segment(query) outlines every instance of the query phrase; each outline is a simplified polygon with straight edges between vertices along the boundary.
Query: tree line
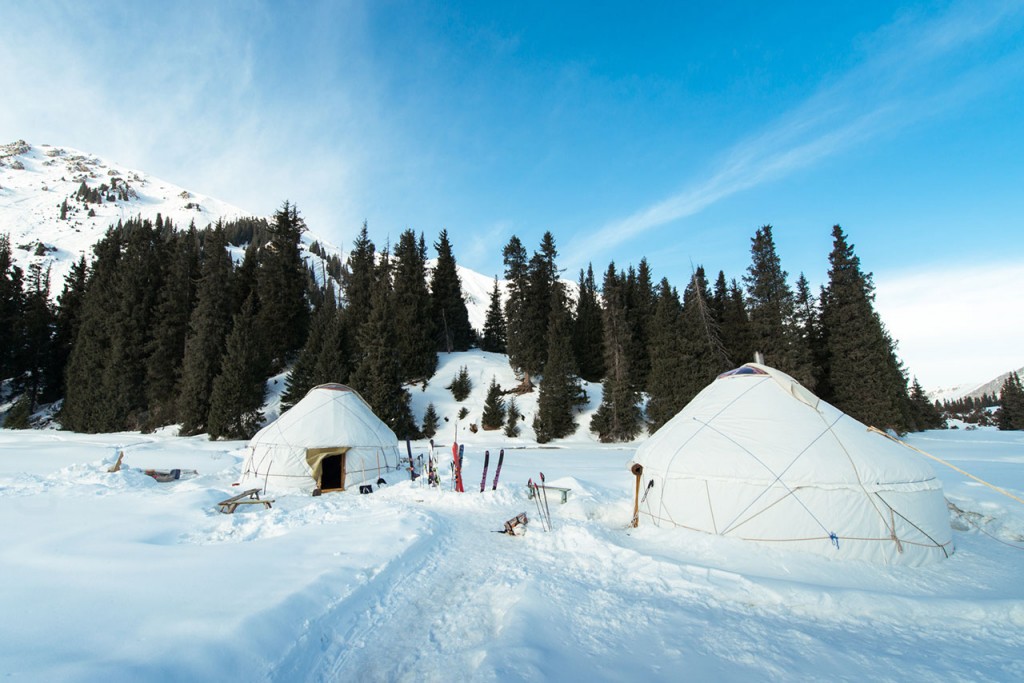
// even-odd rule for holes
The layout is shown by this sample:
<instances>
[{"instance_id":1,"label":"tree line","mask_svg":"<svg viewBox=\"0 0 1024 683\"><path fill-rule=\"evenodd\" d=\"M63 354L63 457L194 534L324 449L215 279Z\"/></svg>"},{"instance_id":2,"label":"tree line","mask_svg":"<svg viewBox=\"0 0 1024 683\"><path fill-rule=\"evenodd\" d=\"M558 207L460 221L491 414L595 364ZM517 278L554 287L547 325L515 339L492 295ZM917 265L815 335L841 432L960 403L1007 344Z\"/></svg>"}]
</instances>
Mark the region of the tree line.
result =
<instances>
[{"instance_id":1,"label":"tree line","mask_svg":"<svg viewBox=\"0 0 1024 683\"><path fill-rule=\"evenodd\" d=\"M406 229L395 245L377 249L364 223L345 261L330 259L318 275L303 263L299 240L306 227L295 206L286 202L270 220L251 219L177 231L168 220L133 219L113 225L95 246L91 264L82 258L72 269L55 304L50 304L48 275L34 265L26 278L11 262L9 242L0 242L1 372L24 397L12 414L28 416L38 403L63 399L58 418L65 428L91 433L181 425L181 434L209 433L212 438L248 438L261 424L267 377L284 379L284 407L295 404L313 386L334 381L354 387L399 436L419 436L431 416L412 416L407 386L426 383L436 370L438 353L479 349L506 354L521 383L515 387L493 387L488 393L488 426L493 429L502 396L535 390L539 379L538 409L532 425L541 443L574 433L585 382L603 382L603 398L590 426L602 441L625 441L662 425L720 373L763 354L764 362L792 375L815 393L864 423L904 431L942 426L942 416L901 364L892 339L873 307L874 287L841 227L835 225L828 280L815 295L802 273L792 287L776 251L770 224L758 229L751 240L751 264L738 281L719 271L713 281L697 266L680 293L666 278L656 281L646 260L623 269L610 262L599 283L591 266L580 272L575 297L563 286L554 236L548 231L532 252L514 235L503 248L505 297L495 279L483 330L471 329L453 248L446 230L432 243L437 262L429 269L426 238ZM237 264L228 245L244 252Z\"/></svg>"}]
</instances>

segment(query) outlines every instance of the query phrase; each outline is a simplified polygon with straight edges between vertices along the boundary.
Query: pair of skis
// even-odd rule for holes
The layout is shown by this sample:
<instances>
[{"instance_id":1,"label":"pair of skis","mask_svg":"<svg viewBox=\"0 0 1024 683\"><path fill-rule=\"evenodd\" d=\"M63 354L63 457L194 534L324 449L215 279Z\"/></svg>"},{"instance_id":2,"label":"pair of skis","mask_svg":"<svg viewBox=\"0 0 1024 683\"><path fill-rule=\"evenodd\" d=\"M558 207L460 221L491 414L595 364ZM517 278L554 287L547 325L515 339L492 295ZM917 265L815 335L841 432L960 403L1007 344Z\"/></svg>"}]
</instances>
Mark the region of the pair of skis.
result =
<instances>
[{"instance_id":1,"label":"pair of skis","mask_svg":"<svg viewBox=\"0 0 1024 683\"><path fill-rule=\"evenodd\" d=\"M489 465L489 451L485 449L485 456L482 476L480 486L480 492L483 493L485 491L487 478L487 473ZM502 448L499 453L499 457L492 486L492 491L496 489L500 474L504 456L504 451Z\"/></svg>"},{"instance_id":2,"label":"pair of skis","mask_svg":"<svg viewBox=\"0 0 1024 683\"><path fill-rule=\"evenodd\" d=\"M538 513L545 531L550 531L552 527L550 513L546 491L545 478L543 472L539 473L541 482L540 486L531 478L528 483L528 487L530 488L537 507Z\"/></svg>"}]
</instances>

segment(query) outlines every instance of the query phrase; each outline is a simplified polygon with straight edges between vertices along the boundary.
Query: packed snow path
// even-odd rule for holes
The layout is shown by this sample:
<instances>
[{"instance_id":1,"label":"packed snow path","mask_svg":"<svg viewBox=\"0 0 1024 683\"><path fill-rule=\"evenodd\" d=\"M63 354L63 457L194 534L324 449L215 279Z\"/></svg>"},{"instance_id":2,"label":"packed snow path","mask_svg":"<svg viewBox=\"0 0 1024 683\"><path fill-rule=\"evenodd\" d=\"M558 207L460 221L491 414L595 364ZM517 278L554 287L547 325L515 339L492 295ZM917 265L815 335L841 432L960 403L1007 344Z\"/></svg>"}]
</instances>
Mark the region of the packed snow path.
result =
<instances>
[{"instance_id":1,"label":"packed snow path","mask_svg":"<svg viewBox=\"0 0 1024 683\"><path fill-rule=\"evenodd\" d=\"M421 487L392 471L389 485L371 494L277 495L273 510L249 509L222 516L214 504L231 494L238 472L239 444L138 435L0 432L0 610L0 672L13 680L121 681L222 680L226 678L278 681L390 680L467 681L558 680L1016 680L1024 679L1024 549L1024 512L984 487L942 471L948 497L971 516L955 520L956 555L925 568L887 568L790 553L724 538L649 527L624 528L632 509L627 449L580 444L560 449L509 449L498 490L477 491L481 447L468 448L467 493ZM970 453L958 465L1024 493L1024 442L1003 434L928 433L926 448L940 455ZM544 468L552 485L572 488L568 504L549 500L554 530L544 533L523 484ZM158 485L139 468L198 468L200 477ZM522 510L532 519L525 537L491 533ZM127 469L115 475L105 471L119 448L127 446Z\"/></svg>"}]
</instances>

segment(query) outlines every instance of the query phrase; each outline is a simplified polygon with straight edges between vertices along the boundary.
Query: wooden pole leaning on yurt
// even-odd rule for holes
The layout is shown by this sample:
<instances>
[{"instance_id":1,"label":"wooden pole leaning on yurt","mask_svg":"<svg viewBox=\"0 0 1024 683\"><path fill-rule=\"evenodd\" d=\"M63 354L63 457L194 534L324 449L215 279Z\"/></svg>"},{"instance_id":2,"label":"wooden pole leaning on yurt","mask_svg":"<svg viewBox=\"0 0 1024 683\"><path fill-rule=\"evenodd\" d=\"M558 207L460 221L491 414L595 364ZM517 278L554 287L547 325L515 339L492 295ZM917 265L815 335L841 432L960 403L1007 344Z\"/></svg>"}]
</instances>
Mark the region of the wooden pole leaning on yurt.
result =
<instances>
[{"instance_id":1,"label":"wooden pole leaning on yurt","mask_svg":"<svg viewBox=\"0 0 1024 683\"><path fill-rule=\"evenodd\" d=\"M635 489L634 514L630 525L634 528L638 527L639 512L639 493L643 468L639 463L636 463L632 466L631 471L635 476L636 480Z\"/></svg>"}]
</instances>

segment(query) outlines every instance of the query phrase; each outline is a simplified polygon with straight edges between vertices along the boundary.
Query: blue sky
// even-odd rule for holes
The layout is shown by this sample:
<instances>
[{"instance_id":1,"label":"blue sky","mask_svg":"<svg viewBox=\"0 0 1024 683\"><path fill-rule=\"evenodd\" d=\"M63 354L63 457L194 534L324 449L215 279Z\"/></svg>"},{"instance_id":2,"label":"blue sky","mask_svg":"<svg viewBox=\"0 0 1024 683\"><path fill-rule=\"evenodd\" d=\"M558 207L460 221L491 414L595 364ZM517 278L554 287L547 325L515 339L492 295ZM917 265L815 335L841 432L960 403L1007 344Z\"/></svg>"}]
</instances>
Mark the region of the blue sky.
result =
<instances>
[{"instance_id":1,"label":"blue sky","mask_svg":"<svg viewBox=\"0 0 1024 683\"><path fill-rule=\"evenodd\" d=\"M364 219L378 245L411 227L431 240L447 228L461 263L488 275L501 274L501 248L514 233L533 249L546 229L555 235L567 278L592 261L597 272L648 258L656 277L666 276L681 289L695 264L739 279L749 263L749 240L758 226L772 223L783 267L818 284L826 277L831 225L841 223L879 286L878 305L912 371L928 386L989 378L1024 362L1024 267L1020 266L1024 239L1024 6L1020 2L862 3L658 3L425 3L355 2L0 3L0 93L0 137L80 148L267 215L287 198L297 203L312 230L347 250ZM923 315L941 290L950 301L936 313ZM984 354L962 348L973 339L986 340Z\"/></svg>"}]
</instances>

